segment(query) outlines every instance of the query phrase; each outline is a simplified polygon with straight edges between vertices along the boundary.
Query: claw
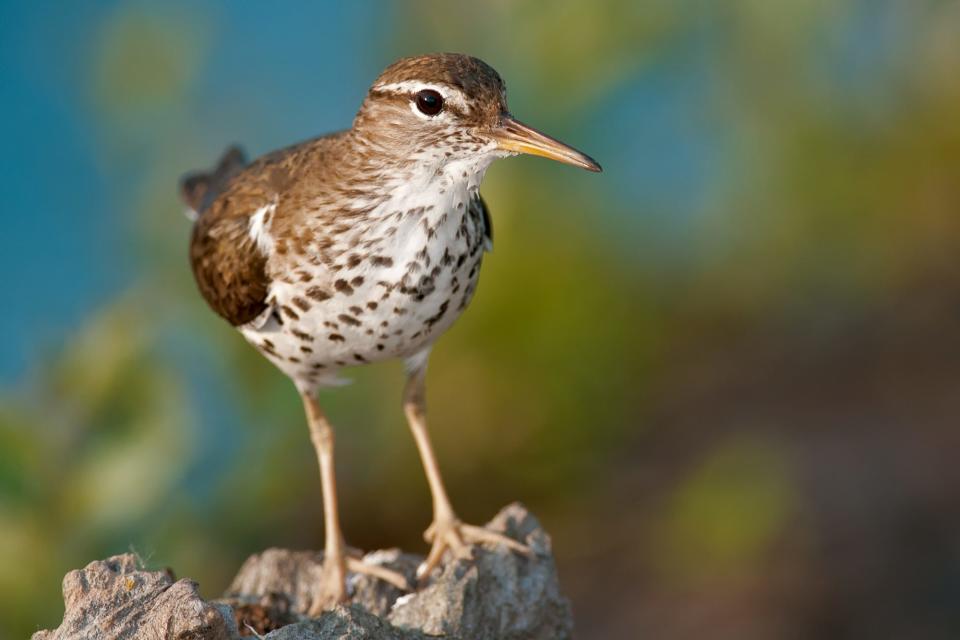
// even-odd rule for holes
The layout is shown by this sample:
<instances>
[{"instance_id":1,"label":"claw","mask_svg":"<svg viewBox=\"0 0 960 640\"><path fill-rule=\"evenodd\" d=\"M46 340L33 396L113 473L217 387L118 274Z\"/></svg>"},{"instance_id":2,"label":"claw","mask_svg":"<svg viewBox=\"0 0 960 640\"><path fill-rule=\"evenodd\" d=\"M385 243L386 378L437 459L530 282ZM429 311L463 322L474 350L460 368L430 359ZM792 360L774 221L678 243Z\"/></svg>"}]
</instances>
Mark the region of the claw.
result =
<instances>
[{"instance_id":1,"label":"claw","mask_svg":"<svg viewBox=\"0 0 960 640\"><path fill-rule=\"evenodd\" d=\"M418 581L423 582L441 562L447 549L458 556L468 549L469 545L484 544L502 544L508 548L526 557L533 557L533 552L529 547L502 534L491 531L482 527L464 524L455 517L441 520L435 520L424 533L424 539L432 544L429 554L424 561L418 568L416 573Z\"/></svg>"},{"instance_id":2,"label":"claw","mask_svg":"<svg viewBox=\"0 0 960 640\"><path fill-rule=\"evenodd\" d=\"M339 604L346 603L349 599L346 587L346 572L369 575L386 582L402 590L407 591L412 590L405 576L383 566L367 563L362 560L362 553L355 549L347 549L344 554L342 567L337 562L324 560L321 577L314 596L311 606L308 611L308 616L315 617Z\"/></svg>"},{"instance_id":3,"label":"claw","mask_svg":"<svg viewBox=\"0 0 960 640\"><path fill-rule=\"evenodd\" d=\"M373 564L366 563L359 559L352 557L346 557L346 565L348 570L357 573L370 575L386 582L402 590L410 590L410 586L405 576L388 568Z\"/></svg>"},{"instance_id":4,"label":"claw","mask_svg":"<svg viewBox=\"0 0 960 640\"><path fill-rule=\"evenodd\" d=\"M479 542L485 542L493 544L502 544L506 546L510 549L528 558L534 556L532 549L526 545L504 535L489 530L485 528L472 525L461 524L460 528L465 537L470 537Z\"/></svg>"}]
</instances>

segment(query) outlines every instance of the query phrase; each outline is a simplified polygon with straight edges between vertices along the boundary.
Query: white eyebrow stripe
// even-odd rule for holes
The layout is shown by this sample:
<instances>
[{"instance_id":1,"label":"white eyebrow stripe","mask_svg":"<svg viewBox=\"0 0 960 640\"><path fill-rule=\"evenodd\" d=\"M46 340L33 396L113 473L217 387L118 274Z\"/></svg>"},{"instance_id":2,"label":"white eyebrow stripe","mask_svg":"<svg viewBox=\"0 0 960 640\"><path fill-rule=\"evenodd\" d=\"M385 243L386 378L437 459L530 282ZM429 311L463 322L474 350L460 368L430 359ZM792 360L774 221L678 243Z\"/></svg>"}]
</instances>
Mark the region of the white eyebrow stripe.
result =
<instances>
[{"instance_id":1,"label":"white eyebrow stripe","mask_svg":"<svg viewBox=\"0 0 960 640\"><path fill-rule=\"evenodd\" d=\"M464 113L469 113L470 109L466 100L463 94L460 90L448 85L427 83L416 81L404 81L393 83L383 83L372 86L372 90L404 94L414 94L425 89L433 90L439 93L443 97L445 101L451 103Z\"/></svg>"}]
</instances>

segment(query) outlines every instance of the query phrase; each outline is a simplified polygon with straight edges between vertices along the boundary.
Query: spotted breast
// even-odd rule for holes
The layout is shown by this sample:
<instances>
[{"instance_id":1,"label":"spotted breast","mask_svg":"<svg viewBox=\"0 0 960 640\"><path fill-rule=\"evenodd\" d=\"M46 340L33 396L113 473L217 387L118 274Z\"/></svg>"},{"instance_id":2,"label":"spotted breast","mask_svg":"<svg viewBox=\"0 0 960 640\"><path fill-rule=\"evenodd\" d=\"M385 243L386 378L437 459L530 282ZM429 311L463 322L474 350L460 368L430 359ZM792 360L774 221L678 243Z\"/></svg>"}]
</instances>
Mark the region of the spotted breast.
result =
<instances>
[{"instance_id":1,"label":"spotted breast","mask_svg":"<svg viewBox=\"0 0 960 640\"><path fill-rule=\"evenodd\" d=\"M466 308L477 286L483 251L491 246L492 230L487 209L477 190L488 162L468 164L454 163L437 172L429 162L410 162L407 170L380 182L376 192L355 183L331 193L292 188L294 184L310 184L291 175L292 167L304 165L298 154L318 155L308 143L261 159L238 174L242 179L228 185L194 227L194 270L208 303L239 328L245 338L305 391L337 383L340 368L394 358L408 358L426 350ZM218 263L232 262L231 274L243 273L232 282L217 283ZM226 245L234 255L216 255L209 247ZM227 215L217 207L235 210L236 215ZM217 242L230 235L230 243Z\"/></svg>"}]
</instances>

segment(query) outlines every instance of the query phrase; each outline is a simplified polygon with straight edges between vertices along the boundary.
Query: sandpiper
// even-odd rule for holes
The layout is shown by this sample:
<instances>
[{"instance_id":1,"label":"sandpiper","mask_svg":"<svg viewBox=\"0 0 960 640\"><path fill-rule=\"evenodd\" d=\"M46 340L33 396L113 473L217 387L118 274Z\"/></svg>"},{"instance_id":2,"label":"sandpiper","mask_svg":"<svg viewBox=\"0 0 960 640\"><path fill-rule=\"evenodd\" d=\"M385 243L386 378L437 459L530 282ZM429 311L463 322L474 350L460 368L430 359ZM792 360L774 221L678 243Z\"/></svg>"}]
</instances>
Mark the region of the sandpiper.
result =
<instances>
[{"instance_id":1,"label":"sandpiper","mask_svg":"<svg viewBox=\"0 0 960 640\"><path fill-rule=\"evenodd\" d=\"M520 553L529 552L520 542L458 520L447 495L428 435L425 417L425 373L431 346L466 308L476 288L483 253L492 247L492 223L478 187L492 160L522 153L539 155L599 173L601 167L590 157L514 119L507 109L504 83L494 69L476 58L458 54L436 54L401 59L388 67L371 86L351 128L276 151L249 163L237 148L228 149L213 172L186 175L180 190L195 219L189 257L200 292L208 304L293 381L302 398L321 473L325 526L324 570L311 610L312 614L347 599L346 571L369 573L406 588L404 577L348 555L339 524L333 456L334 433L315 397L320 388L338 384L340 369L396 358L404 360L408 376L402 405L422 460L433 501L433 521L423 536L432 546L417 575L425 579L449 551L458 552L470 543L501 543Z\"/></svg>"}]
</instances>

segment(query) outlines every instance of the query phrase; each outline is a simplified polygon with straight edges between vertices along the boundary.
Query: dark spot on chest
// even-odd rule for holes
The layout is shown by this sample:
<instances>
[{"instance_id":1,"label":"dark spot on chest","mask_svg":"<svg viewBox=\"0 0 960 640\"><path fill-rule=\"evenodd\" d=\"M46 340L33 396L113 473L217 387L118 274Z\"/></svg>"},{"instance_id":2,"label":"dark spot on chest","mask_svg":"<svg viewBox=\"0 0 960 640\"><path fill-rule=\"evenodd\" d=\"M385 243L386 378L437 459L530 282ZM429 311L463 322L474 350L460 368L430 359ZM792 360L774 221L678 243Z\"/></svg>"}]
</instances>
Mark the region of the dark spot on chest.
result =
<instances>
[{"instance_id":1,"label":"dark spot on chest","mask_svg":"<svg viewBox=\"0 0 960 640\"><path fill-rule=\"evenodd\" d=\"M291 332L294 336L303 341L308 342L313 342L313 336L307 333L297 329L292 329Z\"/></svg>"},{"instance_id":2,"label":"dark spot on chest","mask_svg":"<svg viewBox=\"0 0 960 640\"><path fill-rule=\"evenodd\" d=\"M316 301L321 302L330 298L331 296L328 292L317 286L312 286L306 290L306 295L312 299Z\"/></svg>"},{"instance_id":3,"label":"dark spot on chest","mask_svg":"<svg viewBox=\"0 0 960 640\"><path fill-rule=\"evenodd\" d=\"M338 291L347 295L351 295L353 292L353 287L344 279L339 279L334 282L334 288Z\"/></svg>"},{"instance_id":4,"label":"dark spot on chest","mask_svg":"<svg viewBox=\"0 0 960 640\"><path fill-rule=\"evenodd\" d=\"M356 318L347 314L341 314L337 316L340 321L347 325L352 326L358 326L362 323Z\"/></svg>"}]
</instances>

